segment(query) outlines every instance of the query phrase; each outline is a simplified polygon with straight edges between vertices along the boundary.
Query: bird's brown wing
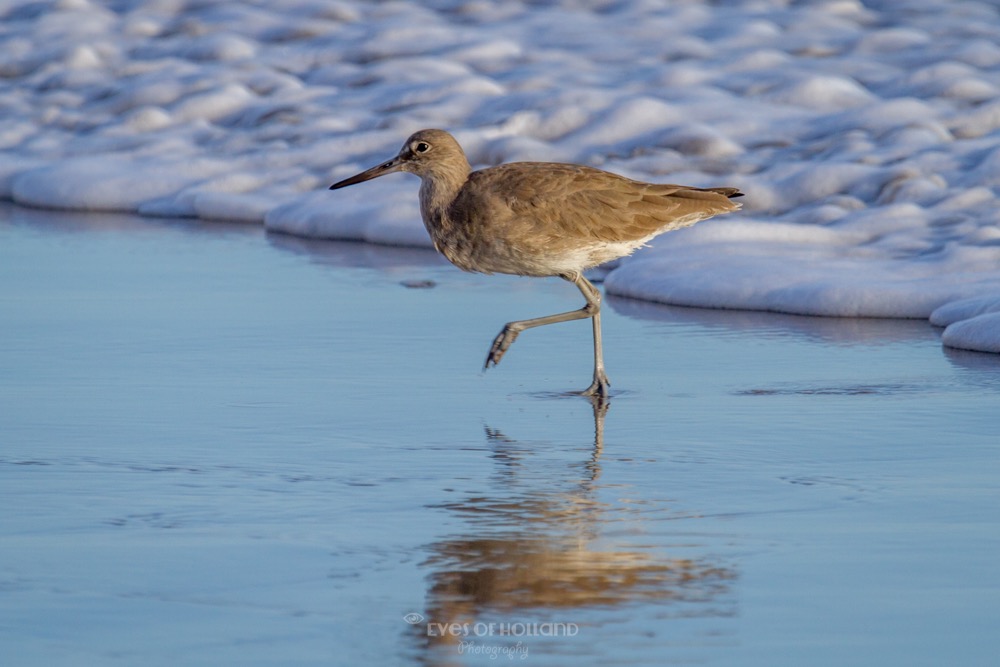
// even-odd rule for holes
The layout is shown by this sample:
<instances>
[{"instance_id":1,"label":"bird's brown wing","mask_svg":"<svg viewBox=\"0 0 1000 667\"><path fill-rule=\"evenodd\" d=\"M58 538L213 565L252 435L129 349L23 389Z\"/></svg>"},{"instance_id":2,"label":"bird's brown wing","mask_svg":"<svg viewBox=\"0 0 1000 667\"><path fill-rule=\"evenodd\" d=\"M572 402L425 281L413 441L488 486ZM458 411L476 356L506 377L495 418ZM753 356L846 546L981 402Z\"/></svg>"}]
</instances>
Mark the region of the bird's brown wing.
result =
<instances>
[{"instance_id":1,"label":"bird's brown wing","mask_svg":"<svg viewBox=\"0 0 1000 667\"><path fill-rule=\"evenodd\" d=\"M607 242L628 242L648 238L652 235L693 224L708 217L738 209L739 205L728 199L741 194L734 188L701 189L669 184L651 184L635 181L601 170L577 165L548 163L511 163L473 173L470 178L482 181L481 187L501 197L514 219L534 222L544 234Z\"/></svg>"}]
</instances>

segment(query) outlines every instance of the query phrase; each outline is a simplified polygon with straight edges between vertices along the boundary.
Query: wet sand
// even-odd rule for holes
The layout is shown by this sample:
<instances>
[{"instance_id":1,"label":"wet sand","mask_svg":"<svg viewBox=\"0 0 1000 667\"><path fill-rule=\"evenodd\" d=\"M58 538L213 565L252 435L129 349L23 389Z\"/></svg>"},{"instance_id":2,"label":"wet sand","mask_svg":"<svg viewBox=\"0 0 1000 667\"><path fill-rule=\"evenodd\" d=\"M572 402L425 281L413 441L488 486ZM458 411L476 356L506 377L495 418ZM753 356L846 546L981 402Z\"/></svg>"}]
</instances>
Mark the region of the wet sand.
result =
<instances>
[{"instance_id":1,"label":"wet sand","mask_svg":"<svg viewBox=\"0 0 1000 667\"><path fill-rule=\"evenodd\" d=\"M1000 647L996 554L1000 549L1000 357L942 349L938 330L922 321L831 319L677 308L612 298L606 300L605 354L614 397L606 416L568 392L590 381L590 326L584 321L525 332L496 369L480 371L489 343L505 321L578 307L579 294L564 282L463 274L429 252L267 235L256 227L0 209L0 483L6 509L0 521L0 662L7 664L471 665L510 660L532 664L889 665L990 664Z\"/></svg>"}]
</instances>

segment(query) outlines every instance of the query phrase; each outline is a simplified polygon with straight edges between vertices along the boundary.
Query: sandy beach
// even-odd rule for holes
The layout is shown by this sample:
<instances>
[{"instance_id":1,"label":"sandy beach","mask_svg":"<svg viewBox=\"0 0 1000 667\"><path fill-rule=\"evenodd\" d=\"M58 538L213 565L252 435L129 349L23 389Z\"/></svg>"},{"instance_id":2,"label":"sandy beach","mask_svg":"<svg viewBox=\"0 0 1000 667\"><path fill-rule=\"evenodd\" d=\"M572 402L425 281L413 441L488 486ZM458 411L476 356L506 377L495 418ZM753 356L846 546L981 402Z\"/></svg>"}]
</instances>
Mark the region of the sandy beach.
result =
<instances>
[{"instance_id":1,"label":"sandy beach","mask_svg":"<svg viewBox=\"0 0 1000 667\"><path fill-rule=\"evenodd\" d=\"M998 655L1000 516L1000 11L995 3L966 0L653 0L365 2L361 0L185 1L8 0L0 4L0 619L0 665L15 667L191 666L633 665L991 667ZM328 186L391 158L412 131L439 127L454 134L474 169L519 161L569 161L649 182L741 189L742 211L663 236L600 276L610 404L606 411L573 394L592 379L591 326L578 321L526 331L496 369L481 370L490 343L505 322L580 308L580 293L563 281L463 274L431 251L412 176L395 175L332 193Z\"/></svg>"},{"instance_id":2,"label":"sandy beach","mask_svg":"<svg viewBox=\"0 0 1000 667\"><path fill-rule=\"evenodd\" d=\"M476 665L512 660L526 664L841 665L988 665L996 654L999 457L997 436L998 356L947 350L927 321L802 317L669 307L611 297L606 301L606 358L614 394L606 416L579 397L562 395L589 382L589 328L584 321L527 332L495 370L480 371L488 343L505 320L571 307L580 296L562 281L464 275L428 251L296 239L251 226L43 212L9 207L0 212L0 417L4 427L0 480L6 509L0 522L0 662L12 665Z\"/></svg>"}]
</instances>

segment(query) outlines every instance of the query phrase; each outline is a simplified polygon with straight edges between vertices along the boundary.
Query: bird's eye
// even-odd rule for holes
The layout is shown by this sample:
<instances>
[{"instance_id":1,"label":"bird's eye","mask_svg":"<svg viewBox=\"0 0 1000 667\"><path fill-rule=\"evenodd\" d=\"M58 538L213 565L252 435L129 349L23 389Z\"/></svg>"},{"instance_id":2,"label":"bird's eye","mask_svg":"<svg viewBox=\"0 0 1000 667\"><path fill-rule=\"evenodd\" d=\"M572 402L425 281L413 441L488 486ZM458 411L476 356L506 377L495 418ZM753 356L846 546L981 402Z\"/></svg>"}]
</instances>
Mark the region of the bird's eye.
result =
<instances>
[{"instance_id":1,"label":"bird's eye","mask_svg":"<svg viewBox=\"0 0 1000 667\"><path fill-rule=\"evenodd\" d=\"M430 148L429 144L425 142L417 142L414 147L415 152L419 153L423 153L427 152Z\"/></svg>"}]
</instances>

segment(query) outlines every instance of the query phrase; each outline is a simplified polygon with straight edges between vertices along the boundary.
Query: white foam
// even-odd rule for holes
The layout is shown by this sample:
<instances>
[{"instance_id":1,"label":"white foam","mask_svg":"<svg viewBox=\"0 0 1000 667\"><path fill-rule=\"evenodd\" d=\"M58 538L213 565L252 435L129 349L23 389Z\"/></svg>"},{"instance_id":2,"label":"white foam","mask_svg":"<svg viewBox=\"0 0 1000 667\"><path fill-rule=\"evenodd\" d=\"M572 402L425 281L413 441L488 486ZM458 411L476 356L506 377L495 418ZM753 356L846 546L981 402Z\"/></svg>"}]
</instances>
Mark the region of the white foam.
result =
<instances>
[{"instance_id":1,"label":"white foam","mask_svg":"<svg viewBox=\"0 0 1000 667\"><path fill-rule=\"evenodd\" d=\"M144 202L172 194L208 176L223 172L227 167L224 161L204 158L180 161L146 161L126 156L116 155L100 157L75 157L25 171L13 177L11 187L12 197L16 201L27 205L90 211L137 211Z\"/></svg>"},{"instance_id":2,"label":"white foam","mask_svg":"<svg viewBox=\"0 0 1000 667\"><path fill-rule=\"evenodd\" d=\"M298 198L268 211L265 221L269 230L303 236L322 238L365 241L378 243L432 247L430 239L422 225L414 226L413 219L420 220L420 214L416 197L404 191L400 186L384 180L372 186L373 192L356 189L341 200L331 201L330 192L317 192ZM408 180L404 174L395 179Z\"/></svg>"},{"instance_id":3,"label":"white foam","mask_svg":"<svg viewBox=\"0 0 1000 667\"><path fill-rule=\"evenodd\" d=\"M724 3L652 3L642 0L545 6L534 3L398 2L283 0L261 3L149 0L109 5L85 0L10 0L0 10L0 195L26 205L249 221L290 234L430 246L417 212L417 179L397 176L330 193L327 185L392 156L409 133L424 126L452 129L478 167L516 159L588 162L640 179L741 187L746 193L743 212L664 237L610 273L606 288L613 293L688 305L832 315L927 317L944 326L944 344L996 352L1000 337L990 304L1000 297L1000 148L1000 12L988 3L923 0L900 7L890 2L746 0Z\"/></svg>"},{"instance_id":4,"label":"white foam","mask_svg":"<svg viewBox=\"0 0 1000 667\"><path fill-rule=\"evenodd\" d=\"M981 296L953 301L935 310L930 316L931 323L939 326L946 327L957 322L978 317L979 315L1000 312L1000 296Z\"/></svg>"},{"instance_id":5,"label":"white foam","mask_svg":"<svg viewBox=\"0 0 1000 667\"><path fill-rule=\"evenodd\" d=\"M942 342L949 347L985 352L1000 353L1000 341L997 333L1000 328L1000 312L981 315L949 325L942 334Z\"/></svg>"}]
</instances>

